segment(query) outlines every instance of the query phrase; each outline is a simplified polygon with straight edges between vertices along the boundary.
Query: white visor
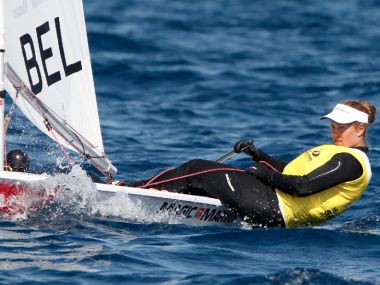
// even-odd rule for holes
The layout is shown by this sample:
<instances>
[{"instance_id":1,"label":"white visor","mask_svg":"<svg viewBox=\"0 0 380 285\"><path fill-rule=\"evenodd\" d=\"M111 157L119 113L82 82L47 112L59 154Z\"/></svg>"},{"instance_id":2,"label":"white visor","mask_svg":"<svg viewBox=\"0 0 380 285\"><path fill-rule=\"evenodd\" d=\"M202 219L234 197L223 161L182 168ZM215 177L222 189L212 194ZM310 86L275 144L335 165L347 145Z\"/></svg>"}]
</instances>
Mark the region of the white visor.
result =
<instances>
[{"instance_id":1,"label":"white visor","mask_svg":"<svg viewBox=\"0 0 380 285\"><path fill-rule=\"evenodd\" d=\"M356 121L359 122L363 123L368 124L368 114L365 113L349 106L342 104L338 104L334 107L333 111L326 115L320 118L323 119L328 118L338 123L343 124L351 123Z\"/></svg>"}]
</instances>

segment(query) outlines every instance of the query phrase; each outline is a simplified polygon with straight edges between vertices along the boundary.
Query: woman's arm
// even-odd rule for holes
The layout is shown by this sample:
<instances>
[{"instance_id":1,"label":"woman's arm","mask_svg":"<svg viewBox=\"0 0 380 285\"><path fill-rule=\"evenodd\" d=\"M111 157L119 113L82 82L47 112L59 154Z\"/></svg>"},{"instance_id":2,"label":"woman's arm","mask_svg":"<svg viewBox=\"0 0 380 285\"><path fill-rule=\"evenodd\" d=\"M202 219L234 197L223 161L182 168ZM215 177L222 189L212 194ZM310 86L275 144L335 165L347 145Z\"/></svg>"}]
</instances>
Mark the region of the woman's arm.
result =
<instances>
[{"instance_id":1,"label":"woman's arm","mask_svg":"<svg viewBox=\"0 0 380 285\"><path fill-rule=\"evenodd\" d=\"M277 170L281 172L282 172L287 163L281 160L273 158L260 149L257 149L254 144L253 140L251 140L243 139L236 142L234 146L234 151L235 153L239 153L243 151L245 153L252 157L253 160L257 162L264 161L269 164Z\"/></svg>"},{"instance_id":2,"label":"woman's arm","mask_svg":"<svg viewBox=\"0 0 380 285\"><path fill-rule=\"evenodd\" d=\"M287 162L275 158L269 155L260 149L256 149L255 153L253 155L252 153L252 158L257 162L264 161L269 164L274 168L280 172L282 172L287 164Z\"/></svg>"},{"instance_id":3,"label":"woman's arm","mask_svg":"<svg viewBox=\"0 0 380 285\"><path fill-rule=\"evenodd\" d=\"M306 175L301 176L293 175L286 175L268 168L263 165L258 164L255 170L254 168L249 170L250 173L255 175L266 184L277 188L286 193L296 196L302 197L314 194L330 188L343 182L355 180L361 176L363 172L363 168L357 159L352 155L348 153L341 153L332 157L332 159L325 164Z\"/></svg>"}]
</instances>

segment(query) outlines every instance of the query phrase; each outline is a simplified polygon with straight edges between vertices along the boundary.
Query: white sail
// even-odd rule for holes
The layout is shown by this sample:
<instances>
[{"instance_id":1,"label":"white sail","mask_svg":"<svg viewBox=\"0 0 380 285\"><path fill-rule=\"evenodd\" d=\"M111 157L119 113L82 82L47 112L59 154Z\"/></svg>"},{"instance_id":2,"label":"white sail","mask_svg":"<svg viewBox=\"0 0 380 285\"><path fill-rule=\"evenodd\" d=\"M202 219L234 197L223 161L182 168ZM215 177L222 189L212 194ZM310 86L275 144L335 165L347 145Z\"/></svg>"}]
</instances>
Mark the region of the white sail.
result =
<instances>
[{"instance_id":1,"label":"white sail","mask_svg":"<svg viewBox=\"0 0 380 285\"><path fill-rule=\"evenodd\" d=\"M105 157L101 133L87 37L82 0L2 0L5 6L5 43L7 67L6 91L14 98L21 83L25 85L21 90L22 96L18 96L16 103L27 117L42 131L52 138L67 147L84 154L89 157L95 157L98 161L95 166L100 166L100 170L112 175L116 173L115 169ZM57 133L53 134L46 126L47 119ZM98 162L105 158L107 162Z\"/></svg>"}]
</instances>

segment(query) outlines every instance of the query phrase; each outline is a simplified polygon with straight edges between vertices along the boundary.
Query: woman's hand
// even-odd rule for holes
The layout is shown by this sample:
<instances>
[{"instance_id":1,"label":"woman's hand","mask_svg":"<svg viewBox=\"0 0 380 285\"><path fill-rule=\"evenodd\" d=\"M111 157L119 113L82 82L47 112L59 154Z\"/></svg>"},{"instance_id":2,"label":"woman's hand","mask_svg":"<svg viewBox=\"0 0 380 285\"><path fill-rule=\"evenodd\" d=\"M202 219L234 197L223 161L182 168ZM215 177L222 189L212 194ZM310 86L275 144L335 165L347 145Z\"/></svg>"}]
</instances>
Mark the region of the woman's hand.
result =
<instances>
[{"instance_id":1,"label":"woman's hand","mask_svg":"<svg viewBox=\"0 0 380 285\"><path fill-rule=\"evenodd\" d=\"M239 153L242 151L247 154L254 158L257 156L257 150L254 144L253 140L240 140L234 144L234 151L235 153Z\"/></svg>"}]
</instances>

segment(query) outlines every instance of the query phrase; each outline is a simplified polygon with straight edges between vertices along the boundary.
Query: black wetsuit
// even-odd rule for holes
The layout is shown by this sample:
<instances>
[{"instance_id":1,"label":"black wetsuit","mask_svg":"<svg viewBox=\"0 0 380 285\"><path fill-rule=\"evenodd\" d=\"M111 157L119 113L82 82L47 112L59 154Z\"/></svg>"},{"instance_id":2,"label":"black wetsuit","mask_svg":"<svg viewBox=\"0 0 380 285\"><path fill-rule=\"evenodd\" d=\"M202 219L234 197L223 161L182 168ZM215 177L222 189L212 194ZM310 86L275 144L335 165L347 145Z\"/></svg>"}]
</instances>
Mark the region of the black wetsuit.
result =
<instances>
[{"instance_id":1,"label":"black wetsuit","mask_svg":"<svg viewBox=\"0 0 380 285\"><path fill-rule=\"evenodd\" d=\"M287 175L281 174L287 163L270 156L258 149L253 160L267 162L278 171L266 168L255 175L251 175L246 171L213 161L201 160L192 160L174 169L167 171L150 181L149 187L188 194L208 196L220 199L222 203L236 210L242 219L259 226L281 227L285 225L280 210L275 188L280 189L284 192L297 196L307 196L327 189L343 182L354 180L362 175L363 171L361 164L349 153L340 153L336 155L327 163L308 174L303 176ZM149 179L131 184L130 186L141 187L145 185ZM359 149L367 151L367 147Z\"/></svg>"}]
</instances>

